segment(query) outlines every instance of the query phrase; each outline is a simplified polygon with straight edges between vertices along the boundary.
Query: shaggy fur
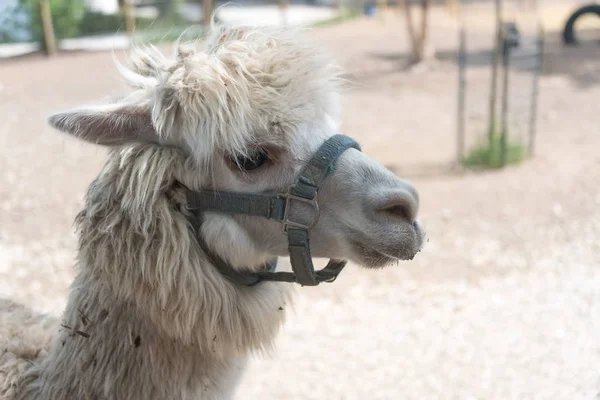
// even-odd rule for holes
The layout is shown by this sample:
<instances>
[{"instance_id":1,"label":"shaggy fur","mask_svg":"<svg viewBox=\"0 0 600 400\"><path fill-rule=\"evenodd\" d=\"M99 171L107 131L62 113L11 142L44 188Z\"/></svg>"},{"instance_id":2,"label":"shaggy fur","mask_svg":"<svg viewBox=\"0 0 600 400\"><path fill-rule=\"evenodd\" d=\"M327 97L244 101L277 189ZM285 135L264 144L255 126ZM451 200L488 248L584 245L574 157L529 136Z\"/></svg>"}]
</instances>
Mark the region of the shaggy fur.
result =
<instances>
[{"instance_id":1,"label":"shaggy fur","mask_svg":"<svg viewBox=\"0 0 600 400\"><path fill-rule=\"evenodd\" d=\"M0 299L0 399L14 399L25 371L35 362L46 357L54 336L49 332L56 332L60 323L54 318L35 313L23 306L8 300Z\"/></svg>"},{"instance_id":2,"label":"shaggy fur","mask_svg":"<svg viewBox=\"0 0 600 400\"><path fill-rule=\"evenodd\" d=\"M214 28L202 53L182 46L170 60L151 48L134 50L130 69L120 66L121 72L134 89L128 96L108 104L92 106L52 116L50 124L78 138L111 147L105 166L87 192L85 206L75 220L79 238L78 273L72 285L60 326L31 317L0 302L0 310L11 324L0 333L0 393L2 399L35 400L72 399L230 399L249 352L270 349L288 307L291 285L267 282L251 287L236 286L218 273L200 249L194 234L201 234L210 247L235 267L256 269L274 255L286 255L287 239L276 222L253 218L208 213L200 233L192 231L182 185L197 190L205 188L244 192L280 191L292 183L297 172L325 139L335 133L339 113L340 75L324 53L299 40L296 31L280 28ZM412 258L423 240L414 222L419 202L415 189L354 149L338 160L344 171L333 175L320 191L321 219L311 234L315 257L349 257L368 266L380 266L398 258ZM269 155L268 163L255 171L241 171L235 158L251 155L259 147ZM48 348L52 331L59 335ZM38 333L48 328L47 336Z\"/></svg>"},{"instance_id":3,"label":"shaggy fur","mask_svg":"<svg viewBox=\"0 0 600 400\"><path fill-rule=\"evenodd\" d=\"M270 345L283 318L286 301L286 286L267 284L254 288L239 288L222 278L199 250L186 219L182 192L174 186L175 179L184 180L178 175L186 161L180 151L150 146L138 146L112 152L104 169L88 191L85 209L77 216L77 227L80 237L80 272L73 284L62 323L64 328L49 357L28 370L23 383L25 388L19 399L83 398L124 398L154 399L173 398L173 393L180 393L177 398L199 398L194 393L205 393L204 398L225 398L221 392L224 381L231 382L242 366L242 356L250 350L263 348ZM240 362L230 363L238 357Z\"/></svg>"}]
</instances>

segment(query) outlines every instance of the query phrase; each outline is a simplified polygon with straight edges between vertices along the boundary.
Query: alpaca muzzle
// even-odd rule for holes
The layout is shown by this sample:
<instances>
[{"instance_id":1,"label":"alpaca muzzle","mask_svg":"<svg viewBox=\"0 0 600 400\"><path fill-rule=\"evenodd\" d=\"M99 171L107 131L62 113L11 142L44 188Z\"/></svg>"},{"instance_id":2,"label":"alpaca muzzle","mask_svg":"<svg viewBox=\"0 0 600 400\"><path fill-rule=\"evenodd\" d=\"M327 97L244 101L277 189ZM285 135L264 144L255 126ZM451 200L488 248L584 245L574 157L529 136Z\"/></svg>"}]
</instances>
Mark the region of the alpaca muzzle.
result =
<instances>
[{"instance_id":1,"label":"alpaca muzzle","mask_svg":"<svg viewBox=\"0 0 600 400\"><path fill-rule=\"evenodd\" d=\"M315 286L322 282L333 282L346 264L345 260L330 260L324 269L315 271L310 250L310 232L319 220L319 208L317 200L318 189L326 178L335 168L339 157L350 148L361 150L359 144L351 138L343 135L334 135L323 143L314 155L303 168L295 182L287 187L286 191L275 195L241 193L218 191L194 191L187 189L188 207L191 213L191 222L198 234L204 219L204 212L213 211L234 214L242 214L262 217L280 222L283 234L287 235L290 259L293 272L275 272L277 261L276 257L266 265L265 271L257 272L244 271L233 267L211 250L201 235L195 234L199 244L218 271L240 285L252 286L262 281L294 282L304 286ZM294 211L296 207L309 208L309 221L296 219Z\"/></svg>"}]
</instances>

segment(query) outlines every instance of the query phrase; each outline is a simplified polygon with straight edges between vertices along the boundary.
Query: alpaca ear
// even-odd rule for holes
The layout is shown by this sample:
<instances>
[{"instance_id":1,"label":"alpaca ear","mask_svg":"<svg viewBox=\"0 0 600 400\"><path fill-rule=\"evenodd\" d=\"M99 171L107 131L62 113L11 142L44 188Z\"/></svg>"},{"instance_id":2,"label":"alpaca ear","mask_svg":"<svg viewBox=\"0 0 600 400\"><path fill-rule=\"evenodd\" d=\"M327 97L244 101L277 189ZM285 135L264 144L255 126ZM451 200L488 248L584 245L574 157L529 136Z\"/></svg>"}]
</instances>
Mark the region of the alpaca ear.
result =
<instances>
[{"instance_id":1,"label":"alpaca ear","mask_svg":"<svg viewBox=\"0 0 600 400\"><path fill-rule=\"evenodd\" d=\"M143 106L131 105L110 104L110 105L91 107L52 115L48 119L49 124L60 131L68 133L80 139L96 144L107 146L117 146L132 143L160 143L160 138L153 126L150 111Z\"/></svg>"}]
</instances>

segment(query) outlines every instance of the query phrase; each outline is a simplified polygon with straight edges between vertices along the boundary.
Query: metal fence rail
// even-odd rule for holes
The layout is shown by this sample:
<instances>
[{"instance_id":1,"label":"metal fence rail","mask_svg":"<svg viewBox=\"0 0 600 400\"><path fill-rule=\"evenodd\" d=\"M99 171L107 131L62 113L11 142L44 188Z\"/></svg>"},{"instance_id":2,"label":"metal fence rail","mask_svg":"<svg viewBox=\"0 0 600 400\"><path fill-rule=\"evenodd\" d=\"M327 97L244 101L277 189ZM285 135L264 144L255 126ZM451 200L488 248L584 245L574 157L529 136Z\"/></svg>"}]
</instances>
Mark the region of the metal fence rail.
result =
<instances>
[{"instance_id":1,"label":"metal fence rail","mask_svg":"<svg viewBox=\"0 0 600 400\"><path fill-rule=\"evenodd\" d=\"M490 149L494 146L499 146L499 167L507 165L507 154L512 142L524 143L528 157L534 155L539 87L539 78L542 70L544 47L544 30L538 19L535 34L521 35L515 23L500 18L498 34L490 31L488 36L492 39L487 49L483 50L480 45L475 53L469 49L469 40L479 39L474 34L470 37L467 33L469 27L465 17L460 15L459 23L459 44L457 54L458 75L457 136L457 163L461 164L465 162L466 147L470 142L480 146L486 142ZM487 94L488 108L487 123L482 122L485 115L483 104L486 94L469 90L470 60L478 57L478 67L490 68L490 90ZM467 9L463 3L461 9L461 15ZM481 68L478 68L479 80L481 75ZM487 62L480 60L488 58ZM496 9L501 11L502 7Z\"/></svg>"}]
</instances>

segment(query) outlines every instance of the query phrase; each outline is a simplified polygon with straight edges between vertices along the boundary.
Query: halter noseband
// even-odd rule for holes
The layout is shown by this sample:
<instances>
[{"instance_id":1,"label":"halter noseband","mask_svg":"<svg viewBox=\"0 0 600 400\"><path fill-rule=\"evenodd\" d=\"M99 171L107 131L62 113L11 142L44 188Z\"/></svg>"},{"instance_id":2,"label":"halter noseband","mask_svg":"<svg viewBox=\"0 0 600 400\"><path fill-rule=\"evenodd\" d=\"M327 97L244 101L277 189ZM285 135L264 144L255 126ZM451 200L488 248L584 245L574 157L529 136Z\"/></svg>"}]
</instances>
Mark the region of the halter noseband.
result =
<instances>
[{"instance_id":1,"label":"halter noseband","mask_svg":"<svg viewBox=\"0 0 600 400\"><path fill-rule=\"evenodd\" d=\"M301 171L295 182L289 186L285 192L274 195L241 193L214 191L195 191L187 190L188 207L193 214L192 223L196 230L196 237L202 249L216 268L223 274L238 284L250 286L265 280L287 282L296 282L304 286L315 286L322 282L333 282L347 263L343 260L330 260L326 267L318 271L314 270L310 249L310 232L319 219L319 209L317 201L317 192L324 180L335 168L339 157L350 148L361 150L359 145L353 139L343 135L335 135L325 141ZM265 271L257 272L235 269L209 248L199 231L206 211L214 211L235 214L243 214L262 217L281 222L283 234L288 236L288 249L293 272L275 272L277 261L276 257L265 265ZM314 213L311 223L307 224L290 219L293 201L302 202L309 205Z\"/></svg>"}]
</instances>

